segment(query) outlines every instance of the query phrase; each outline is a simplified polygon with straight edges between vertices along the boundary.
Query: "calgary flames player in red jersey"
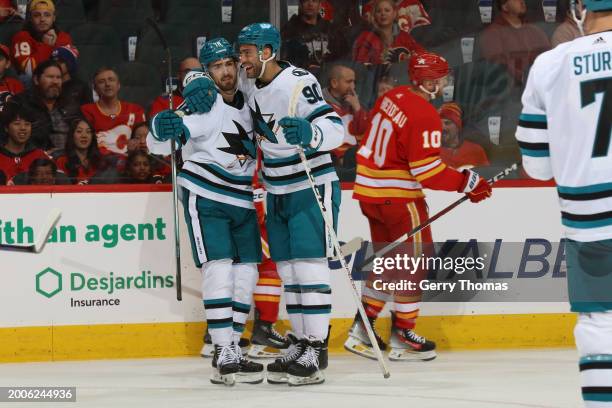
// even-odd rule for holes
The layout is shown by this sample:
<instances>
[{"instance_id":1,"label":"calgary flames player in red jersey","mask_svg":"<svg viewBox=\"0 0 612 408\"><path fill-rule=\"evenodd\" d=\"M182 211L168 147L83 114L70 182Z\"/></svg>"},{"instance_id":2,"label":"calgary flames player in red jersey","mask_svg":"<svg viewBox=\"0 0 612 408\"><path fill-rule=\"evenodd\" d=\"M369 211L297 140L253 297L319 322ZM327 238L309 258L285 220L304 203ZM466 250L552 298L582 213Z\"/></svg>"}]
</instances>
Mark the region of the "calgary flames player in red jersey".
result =
<instances>
[{"instance_id":1,"label":"calgary flames player in red jersey","mask_svg":"<svg viewBox=\"0 0 612 408\"><path fill-rule=\"evenodd\" d=\"M413 86L399 86L387 92L378 99L371 113L371 124L364 137L357 154L357 174L354 189L354 198L358 200L363 213L368 219L373 243L390 243L429 218L423 188L466 193L472 202L478 202L489 197L492 191L491 186L477 174L470 170L458 171L445 165L440 158L442 123L437 111L430 101L440 95L445 84L449 69L446 59L431 53L421 53L411 57L409 64L409 74ZM392 330L389 355L390 360L430 360L436 357L435 344L414 332L421 296L419 291L393 293ZM362 322L357 314L345 345L347 350L366 357L375 358L372 347ZM362 300L372 327L390 295L374 289L372 280L368 279L362 295ZM415 254L422 254L422 244L432 243L431 228L426 228L408 240ZM417 271L410 279L414 281L424 278L425 271ZM381 349L386 349L386 344L377 336Z\"/></svg>"}]
</instances>

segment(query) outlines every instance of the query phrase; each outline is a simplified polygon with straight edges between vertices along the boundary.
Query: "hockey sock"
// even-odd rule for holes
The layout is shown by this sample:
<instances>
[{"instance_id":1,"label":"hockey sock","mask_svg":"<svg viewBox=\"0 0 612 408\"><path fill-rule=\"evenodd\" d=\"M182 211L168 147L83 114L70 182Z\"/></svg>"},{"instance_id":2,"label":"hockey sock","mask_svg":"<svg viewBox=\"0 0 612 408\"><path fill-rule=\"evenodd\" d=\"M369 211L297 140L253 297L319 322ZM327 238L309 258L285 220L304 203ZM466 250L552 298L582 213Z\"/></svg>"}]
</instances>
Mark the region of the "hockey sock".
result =
<instances>
[{"instance_id":1,"label":"hockey sock","mask_svg":"<svg viewBox=\"0 0 612 408\"><path fill-rule=\"evenodd\" d=\"M248 317L251 308L253 292L258 278L257 265L254 263L236 264L232 266L234 281L233 304L233 340L235 344L239 344L240 338L244 330L246 321Z\"/></svg>"},{"instance_id":2,"label":"hockey sock","mask_svg":"<svg viewBox=\"0 0 612 408\"><path fill-rule=\"evenodd\" d=\"M327 336L331 310L331 297L330 274L327 260L324 258L315 258L311 259L300 259L291 261L300 286L304 327L304 336L312 340L324 341Z\"/></svg>"},{"instance_id":3,"label":"hockey sock","mask_svg":"<svg viewBox=\"0 0 612 408\"><path fill-rule=\"evenodd\" d=\"M582 386L582 397L587 408L612 408L612 311L606 312L580 313L574 332L577 346L580 356L579 367Z\"/></svg>"},{"instance_id":4,"label":"hockey sock","mask_svg":"<svg viewBox=\"0 0 612 408\"><path fill-rule=\"evenodd\" d=\"M387 299L389 295L385 293L378 291L367 286L363 288L362 300L367 316L371 318L377 318L380 313L383 309L386 303L386 299Z\"/></svg>"},{"instance_id":5,"label":"hockey sock","mask_svg":"<svg viewBox=\"0 0 612 408\"><path fill-rule=\"evenodd\" d=\"M293 333L299 339L303 338L304 334L304 325L302 311L302 301L300 287L299 283L294 273L293 265L288 261L279 261L277 264L278 273L283 282L285 296L285 300L288 316L291 323Z\"/></svg>"},{"instance_id":6,"label":"hockey sock","mask_svg":"<svg viewBox=\"0 0 612 408\"><path fill-rule=\"evenodd\" d=\"M213 344L223 346L232 344L233 320L233 293L232 260L227 259L206 262L202 267L202 272L203 276L202 285L203 302L207 320L208 328Z\"/></svg>"},{"instance_id":7,"label":"hockey sock","mask_svg":"<svg viewBox=\"0 0 612 408\"><path fill-rule=\"evenodd\" d=\"M258 267L259 273L259 278L253 296L256 308L259 314L260 320L274 324L278 318L280 298L282 289L281 279L276 271L274 262L269 259L265 259Z\"/></svg>"},{"instance_id":8,"label":"hockey sock","mask_svg":"<svg viewBox=\"0 0 612 408\"><path fill-rule=\"evenodd\" d=\"M394 304L395 316L396 314L395 326L398 328L406 329L410 330L414 329L419 312L420 302L401 302L396 299Z\"/></svg>"}]
</instances>

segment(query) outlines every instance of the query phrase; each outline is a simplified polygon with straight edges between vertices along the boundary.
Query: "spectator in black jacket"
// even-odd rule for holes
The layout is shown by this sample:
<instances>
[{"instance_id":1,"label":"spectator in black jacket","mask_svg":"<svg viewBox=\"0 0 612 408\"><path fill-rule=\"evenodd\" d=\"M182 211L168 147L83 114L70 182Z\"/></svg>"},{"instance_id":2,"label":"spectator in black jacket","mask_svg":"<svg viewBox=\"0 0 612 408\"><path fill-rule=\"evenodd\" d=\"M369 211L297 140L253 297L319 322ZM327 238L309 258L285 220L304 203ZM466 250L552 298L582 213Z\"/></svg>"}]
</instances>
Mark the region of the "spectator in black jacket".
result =
<instances>
[{"instance_id":1,"label":"spectator in black jacket","mask_svg":"<svg viewBox=\"0 0 612 408\"><path fill-rule=\"evenodd\" d=\"M290 19L281 30L281 35L284 42L282 49L283 53L282 58L290 61L295 65L307 69L316 74L323 62L334 60L350 52L350 48L344 36L340 30L334 30L332 23L322 18L320 14L321 6L321 0L299 0L299 12Z\"/></svg>"},{"instance_id":2,"label":"spectator in black jacket","mask_svg":"<svg viewBox=\"0 0 612 408\"><path fill-rule=\"evenodd\" d=\"M32 144L47 151L52 151L64 147L71 121L80 115L80 106L78 101L73 100L68 96L62 94L62 75L61 68L57 62L52 60L47 60L39 65L34 72L33 79L33 88L10 99L8 104L15 103L27 108L34 113L34 120L32 128Z\"/></svg>"}]
</instances>

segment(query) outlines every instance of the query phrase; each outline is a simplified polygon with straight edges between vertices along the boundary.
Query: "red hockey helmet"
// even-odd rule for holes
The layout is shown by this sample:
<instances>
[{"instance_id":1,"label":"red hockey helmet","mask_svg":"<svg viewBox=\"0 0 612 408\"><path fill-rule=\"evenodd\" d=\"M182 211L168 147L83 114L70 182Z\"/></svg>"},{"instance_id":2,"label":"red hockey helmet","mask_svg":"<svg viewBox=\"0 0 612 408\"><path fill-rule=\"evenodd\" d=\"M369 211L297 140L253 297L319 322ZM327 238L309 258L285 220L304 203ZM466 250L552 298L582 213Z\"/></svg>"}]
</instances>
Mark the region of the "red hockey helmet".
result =
<instances>
[{"instance_id":1,"label":"red hockey helmet","mask_svg":"<svg viewBox=\"0 0 612 408\"><path fill-rule=\"evenodd\" d=\"M421 84L425 80L436 80L444 77L448 75L450 71L448 63L444 58L436 54L428 52L415 54L409 59L409 72L410 80L417 85Z\"/></svg>"}]
</instances>

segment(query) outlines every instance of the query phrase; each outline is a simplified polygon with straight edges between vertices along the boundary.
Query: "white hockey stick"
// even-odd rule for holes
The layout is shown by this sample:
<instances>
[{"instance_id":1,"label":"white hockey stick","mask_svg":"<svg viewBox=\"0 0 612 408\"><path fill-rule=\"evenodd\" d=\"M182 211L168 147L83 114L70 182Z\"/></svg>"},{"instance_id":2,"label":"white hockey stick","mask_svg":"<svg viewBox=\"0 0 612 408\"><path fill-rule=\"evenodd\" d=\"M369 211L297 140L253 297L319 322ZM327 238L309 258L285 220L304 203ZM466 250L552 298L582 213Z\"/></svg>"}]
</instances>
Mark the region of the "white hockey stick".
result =
<instances>
[{"instance_id":1,"label":"white hockey stick","mask_svg":"<svg viewBox=\"0 0 612 408\"><path fill-rule=\"evenodd\" d=\"M47 218L44 224L42 224L38 234L33 244L28 245L12 244L0 244L0 250L14 251L19 252L40 253L43 249L55 225L61 216L61 211L58 209L52 209Z\"/></svg>"},{"instance_id":2,"label":"white hockey stick","mask_svg":"<svg viewBox=\"0 0 612 408\"><path fill-rule=\"evenodd\" d=\"M340 246L341 253L345 256L350 255L358 251L361 247L364 240L360 237L356 237L351 240ZM333 257L329 259L336 261L340 258L337 252Z\"/></svg>"},{"instance_id":3,"label":"white hockey stick","mask_svg":"<svg viewBox=\"0 0 612 408\"><path fill-rule=\"evenodd\" d=\"M390 378L390 373L387 364L383 356L363 306L361 299L356 286L351 276L351 272L348 267L335 232L333 223L326 208L323 200L316 185L314 177L308 164L306 156L302 147L298 144L297 149L311 188L314 194L338 258L343 269L344 269L353 288L352 292L365 328L373 348L384 378ZM304 87L303 81L299 81L295 87L291 97L288 111L290 117L294 117L296 113L298 98Z\"/></svg>"}]
</instances>

